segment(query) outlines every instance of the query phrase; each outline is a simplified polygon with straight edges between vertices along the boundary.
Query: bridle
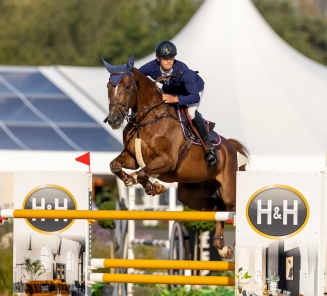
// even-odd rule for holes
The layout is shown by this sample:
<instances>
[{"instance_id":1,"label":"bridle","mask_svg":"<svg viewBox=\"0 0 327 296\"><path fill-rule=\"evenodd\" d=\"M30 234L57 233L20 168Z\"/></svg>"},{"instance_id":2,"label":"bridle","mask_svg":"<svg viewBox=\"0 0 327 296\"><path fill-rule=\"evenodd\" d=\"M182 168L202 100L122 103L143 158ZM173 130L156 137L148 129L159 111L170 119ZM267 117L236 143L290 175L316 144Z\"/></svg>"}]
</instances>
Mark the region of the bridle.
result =
<instances>
[{"instance_id":1,"label":"bridle","mask_svg":"<svg viewBox=\"0 0 327 296\"><path fill-rule=\"evenodd\" d=\"M129 97L126 104L119 102L109 103L109 113L111 108L115 106L119 109L124 119L130 124L131 124L137 128L137 132L142 127L153 123L161 119L169 116L175 119L180 122L178 118L170 114L169 110L169 106L162 100L150 106L145 106L140 110L129 115L129 105L131 100L133 96L134 87L136 92L136 99L138 102L139 98L138 91L134 76L134 74L130 72L114 72L109 76L115 75L119 75L126 76L130 77L132 81L132 85ZM146 122L142 122L142 121L147 113L152 110L163 104L167 105L166 106L166 111L163 115L158 116L151 120ZM164 80L170 77L178 76L183 73L179 72L165 76L162 76L156 79L153 83ZM144 112L147 112L137 121L134 120L136 116ZM109 122L108 121L109 114L103 121L105 123ZM156 85L158 91L161 95L161 89ZM114 85L110 82L110 78L108 82ZM118 87L119 83L117 86Z\"/></svg>"},{"instance_id":2,"label":"bridle","mask_svg":"<svg viewBox=\"0 0 327 296\"><path fill-rule=\"evenodd\" d=\"M138 100L138 91L134 77L134 74L130 72L114 72L110 74L110 77L114 75L119 75L126 76L130 77L132 81L132 85L129 97L127 103L128 104L120 103L122 102L109 103L109 112L112 107L117 106L117 107L120 111L124 119L126 119L128 123L130 120L130 116L128 115L129 105L133 95L133 90L135 87L137 100ZM102 121L105 123L109 122L108 121L109 113L108 116ZM110 79L109 78L109 83L110 83L114 86L110 81ZM121 107L121 106L124 108L123 110ZM115 87L118 87L119 83L118 85Z\"/></svg>"}]
</instances>

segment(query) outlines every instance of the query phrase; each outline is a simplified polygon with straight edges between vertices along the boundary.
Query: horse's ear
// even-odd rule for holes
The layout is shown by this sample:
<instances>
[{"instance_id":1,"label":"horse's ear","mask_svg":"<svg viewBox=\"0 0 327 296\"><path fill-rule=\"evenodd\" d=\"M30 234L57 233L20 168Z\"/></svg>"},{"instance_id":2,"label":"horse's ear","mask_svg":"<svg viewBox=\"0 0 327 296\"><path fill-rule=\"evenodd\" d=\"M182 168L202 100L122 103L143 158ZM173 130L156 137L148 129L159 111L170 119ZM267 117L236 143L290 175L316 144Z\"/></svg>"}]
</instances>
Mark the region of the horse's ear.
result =
<instances>
[{"instance_id":1,"label":"horse's ear","mask_svg":"<svg viewBox=\"0 0 327 296\"><path fill-rule=\"evenodd\" d=\"M132 72L133 70L134 63L134 59L133 55L131 55L126 65L127 65L127 69Z\"/></svg>"},{"instance_id":2,"label":"horse's ear","mask_svg":"<svg viewBox=\"0 0 327 296\"><path fill-rule=\"evenodd\" d=\"M114 66L113 66L107 62L102 58L102 60L104 64L104 65L109 73L115 72L114 71Z\"/></svg>"}]
</instances>

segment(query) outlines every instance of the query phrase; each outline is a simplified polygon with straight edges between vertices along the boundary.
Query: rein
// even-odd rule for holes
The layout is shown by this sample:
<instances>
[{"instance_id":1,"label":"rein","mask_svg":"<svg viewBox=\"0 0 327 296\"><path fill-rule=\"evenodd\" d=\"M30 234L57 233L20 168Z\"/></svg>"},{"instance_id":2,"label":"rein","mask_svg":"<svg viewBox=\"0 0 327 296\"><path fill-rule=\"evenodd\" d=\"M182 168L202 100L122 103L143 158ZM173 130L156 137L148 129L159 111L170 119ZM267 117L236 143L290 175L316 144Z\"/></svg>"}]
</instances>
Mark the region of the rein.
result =
<instances>
[{"instance_id":1,"label":"rein","mask_svg":"<svg viewBox=\"0 0 327 296\"><path fill-rule=\"evenodd\" d=\"M114 72L109 76L116 75L122 75L130 77L132 80L133 87L131 88L131 92L127 104L119 102L113 103L109 103L109 112L111 107L117 106L124 118L128 123L133 125L137 130L138 138L139 136L139 130L143 127L151 124L157 121L166 117L171 117L180 122L178 118L172 115L169 111L169 106L162 100L150 106L145 106L140 110L128 116L129 105L132 98L133 92L134 87L135 89L137 102L139 99L138 91L133 73L125 72ZM163 115L158 116L153 119L146 122L142 122L145 116L152 110L158 107L163 104L167 105L166 106L166 111ZM170 77L178 76L182 74L182 72L177 72L179 73L170 74L166 76L162 76L157 78L154 83L165 80ZM136 116L144 112L147 112L137 121L134 120ZM109 115L102 121L107 124ZM161 91L157 86L157 90L161 93ZM123 110L119 107L121 106L125 109Z\"/></svg>"}]
</instances>

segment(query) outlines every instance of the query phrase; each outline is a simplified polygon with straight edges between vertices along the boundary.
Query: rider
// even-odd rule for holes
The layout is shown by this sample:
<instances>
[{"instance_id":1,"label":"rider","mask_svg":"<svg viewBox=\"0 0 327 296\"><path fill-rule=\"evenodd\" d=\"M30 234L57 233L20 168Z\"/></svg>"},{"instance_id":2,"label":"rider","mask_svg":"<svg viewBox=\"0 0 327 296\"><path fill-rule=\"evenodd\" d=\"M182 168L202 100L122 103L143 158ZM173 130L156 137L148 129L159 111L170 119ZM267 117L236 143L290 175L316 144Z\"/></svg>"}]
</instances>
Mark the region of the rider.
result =
<instances>
[{"instance_id":1,"label":"rider","mask_svg":"<svg viewBox=\"0 0 327 296\"><path fill-rule=\"evenodd\" d=\"M168 77L163 83L162 91L163 90L162 98L165 103L176 103L179 105L187 106L189 115L192 120L192 122L207 148L205 152L205 157L208 165L216 165L219 161L216 151L209 139L209 135L204 121L201 115L197 110L200 104L204 89L204 82L200 76L194 71L189 69L187 65L175 59L177 52L176 46L171 41L164 40L157 45L155 49L156 55L156 59L147 63L138 69L147 76L149 76L154 80L161 76L182 72L182 76Z\"/></svg>"}]
</instances>

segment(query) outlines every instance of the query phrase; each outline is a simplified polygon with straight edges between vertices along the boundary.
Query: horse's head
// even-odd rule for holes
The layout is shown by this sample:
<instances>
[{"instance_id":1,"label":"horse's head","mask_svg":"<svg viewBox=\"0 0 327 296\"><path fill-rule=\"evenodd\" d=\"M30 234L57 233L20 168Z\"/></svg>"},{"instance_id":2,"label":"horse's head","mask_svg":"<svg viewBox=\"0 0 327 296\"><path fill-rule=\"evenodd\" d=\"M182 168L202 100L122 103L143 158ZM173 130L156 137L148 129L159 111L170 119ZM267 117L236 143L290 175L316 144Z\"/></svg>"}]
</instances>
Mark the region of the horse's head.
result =
<instances>
[{"instance_id":1,"label":"horse's head","mask_svg":"<svg viewBox=\"0 0 327 296\"><path fill-rule=\"evenodd\" d=\"M128 114L128 110L135 104L132 99L133 99L133 94L136 87L133 71L134 60L133 55L128 60L127 64L115 66L111 65L102 58L104 64L106 68L110 74L109 81L107 85L108 90L109 108L109 114L107 118L109 125L114 129L118 129L122 124L124 120Z\"/></svg>"}]
</instances>

